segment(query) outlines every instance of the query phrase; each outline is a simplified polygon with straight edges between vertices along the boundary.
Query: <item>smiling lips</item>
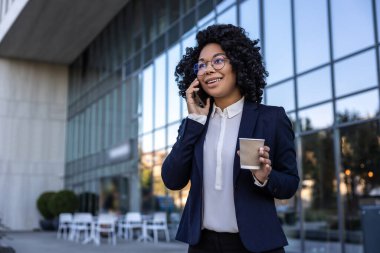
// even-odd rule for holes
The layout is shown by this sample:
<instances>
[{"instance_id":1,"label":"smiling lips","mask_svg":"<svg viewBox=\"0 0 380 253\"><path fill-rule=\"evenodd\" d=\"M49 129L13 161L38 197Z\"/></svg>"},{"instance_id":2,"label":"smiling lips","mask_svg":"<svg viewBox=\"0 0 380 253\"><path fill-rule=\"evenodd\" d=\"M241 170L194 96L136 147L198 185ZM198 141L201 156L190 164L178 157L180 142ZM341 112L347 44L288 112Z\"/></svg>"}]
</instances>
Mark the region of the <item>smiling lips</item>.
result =
<instances>
[{"instance_id":1,"label":"smiling lips","mask_svg":"<svg viewBox=\"0 0 380 253\"><path fill-rule=\"evenodd\" d=\"M211 79L207 79L205 82L207 85L213 87L211 86L215 86L212 84L215 84L222 80L224 78L209 78Z\"/></svg>"}]
</instances>

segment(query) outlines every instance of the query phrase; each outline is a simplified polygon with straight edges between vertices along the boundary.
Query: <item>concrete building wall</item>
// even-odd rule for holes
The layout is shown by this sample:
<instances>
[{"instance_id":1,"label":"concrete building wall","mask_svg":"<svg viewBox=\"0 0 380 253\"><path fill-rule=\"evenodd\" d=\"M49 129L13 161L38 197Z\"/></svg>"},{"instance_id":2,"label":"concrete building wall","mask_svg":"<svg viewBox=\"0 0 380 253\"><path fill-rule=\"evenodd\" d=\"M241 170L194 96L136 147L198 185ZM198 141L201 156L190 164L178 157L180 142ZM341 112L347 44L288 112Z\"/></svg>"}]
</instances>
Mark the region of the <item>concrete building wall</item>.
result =
<instances>
[{"instance_id":1,"label":"concrete building wall","mask_svg":"<svg viewBox=\"0 0 380 253\"><path fill-rule=\"evenodd\" d=\"M68 66L55 65L17 60L0 59L0 216L3 222L13 230L29 230L38 227L40 216L36 207L36 200L41 193L48 190L59 190L63 188L63 183L65 148L65 132L67 104Z\"/></svg>"}]
</instances>

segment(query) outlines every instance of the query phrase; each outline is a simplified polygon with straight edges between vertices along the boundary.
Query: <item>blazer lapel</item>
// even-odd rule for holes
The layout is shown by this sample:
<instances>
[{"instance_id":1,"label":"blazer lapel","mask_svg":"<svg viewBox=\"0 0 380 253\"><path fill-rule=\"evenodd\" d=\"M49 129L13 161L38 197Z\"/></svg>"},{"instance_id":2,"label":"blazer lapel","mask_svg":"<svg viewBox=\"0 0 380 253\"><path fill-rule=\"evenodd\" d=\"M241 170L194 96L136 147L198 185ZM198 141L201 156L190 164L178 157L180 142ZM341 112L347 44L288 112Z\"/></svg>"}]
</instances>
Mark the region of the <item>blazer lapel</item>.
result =
<instances>
[{"instance_id":1,"label":"blazer lapel","mask_svg":"<svg viewBox=\"0 0 380 253\"><path fill-rule=\"evenodd\" d=\"M254 130L256 125L258 114L259 114L258 110L258 106L256 103L248 102L250 101L245 101L243 109L241 121L239 129L238 138L246 138L252 138ZM234 168L233 176L234 178L234 186L236 183L236 181L240 172L240 159L236 152L235 151ZM239 139L237 141L236 147L236 151L240 149L239 140Z\"/></svg>"}]
</instances>

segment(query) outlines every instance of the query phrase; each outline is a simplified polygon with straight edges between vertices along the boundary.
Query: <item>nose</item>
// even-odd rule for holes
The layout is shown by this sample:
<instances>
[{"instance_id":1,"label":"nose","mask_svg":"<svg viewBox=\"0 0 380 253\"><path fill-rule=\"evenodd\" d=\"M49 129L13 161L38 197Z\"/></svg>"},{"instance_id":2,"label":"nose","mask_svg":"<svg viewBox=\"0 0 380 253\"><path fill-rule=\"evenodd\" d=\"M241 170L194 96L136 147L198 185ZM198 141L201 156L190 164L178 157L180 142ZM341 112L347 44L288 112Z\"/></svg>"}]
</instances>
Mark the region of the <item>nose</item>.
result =
<instances>
[{"instance_id":1,"label":"nose","mask_svg":"<svg viewBox=\"0 0 380 253\"><path fill-rule=\"evenodd\" d=\"M215 71L214 67L213 67L211 62L208 62L206 65L206 71L204 71L208 74L209 73L214 73Z\"/></svg>"}]
</instances>

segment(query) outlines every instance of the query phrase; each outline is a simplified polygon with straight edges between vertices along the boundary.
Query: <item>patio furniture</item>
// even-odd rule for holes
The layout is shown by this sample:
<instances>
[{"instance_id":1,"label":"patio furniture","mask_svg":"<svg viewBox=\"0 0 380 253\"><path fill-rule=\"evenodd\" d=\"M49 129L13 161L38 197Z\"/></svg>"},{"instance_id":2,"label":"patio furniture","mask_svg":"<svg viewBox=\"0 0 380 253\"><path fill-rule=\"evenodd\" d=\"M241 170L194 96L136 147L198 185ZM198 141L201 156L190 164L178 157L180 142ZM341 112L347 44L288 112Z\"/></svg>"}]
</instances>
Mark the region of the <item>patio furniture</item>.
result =
<instances>
[{"instance_id":1,"label":"patio furniture","mask_svg":"<svg viewBox=\"0 0 380 253\"><path fill-rule=\"evenodd\" d=\"M126 239L133 239L134 231L134 229L141 229L142 231L143 226L143 222L142 215L138 212L128 212L124 217L124 219L119 222L118 227L118 235Z\"/></svg>"},{"instance_id":2,"label":"patio furniture","mask_svg":"<svg viewBox=\"0 0 380 253\"><path fill-rule=\"evenodd\" d=\"M158 231L162 230L165 234L166 241L169 242L170 240L169 236L169 232L167 222L167 217L165 212L157 212L155 213L154 214L153 219L149 221L147 221L146 225L146 229L147 231L152 230L153 232L153 238L155 243L159 242L158 241Z\"/></svg>"},{"instance_id":3,"label":"patio furniture","mask_svg":"<svg viewBox=\"0 0 380 253\"><path fill-rule=\"evenodd\" d=\"M100 214L97 220L97 222L95 222L95 232L94 230L95 236L95 243L100 246L101 238L101 234L106 234L108 238L108 240L109 244L112 240L113 245L116 245L116 230L115 226L116 224L117 218L115 215L109 214Z\"/></svg>"},{"instance_id":4,"label":"patio furniture","mask_svg":"<svg viewBox=\"0 0 380 253\"><path fill-rule=\"evenodd\" d=\"M74 240L78 242L83 231L83 233L85 242L87 240L88 240L90 233L93 221L93 217L91 213L78 213L74 214L73 220L69 237L69 240Z\"/></svg>"},{"instance_id":5,"label":"patio furniture","mask_svg":"<svg viewBox=\"0 0 380 253\"><path fill-rule=\"evenodd\" d=\"M62 235L63 239L67 239L69 234L70 229L72 225L73 219L73 215L70 213L61 213L59 216L59 221L57 235L58 240Z\"/></svg>"}]
</instances>

